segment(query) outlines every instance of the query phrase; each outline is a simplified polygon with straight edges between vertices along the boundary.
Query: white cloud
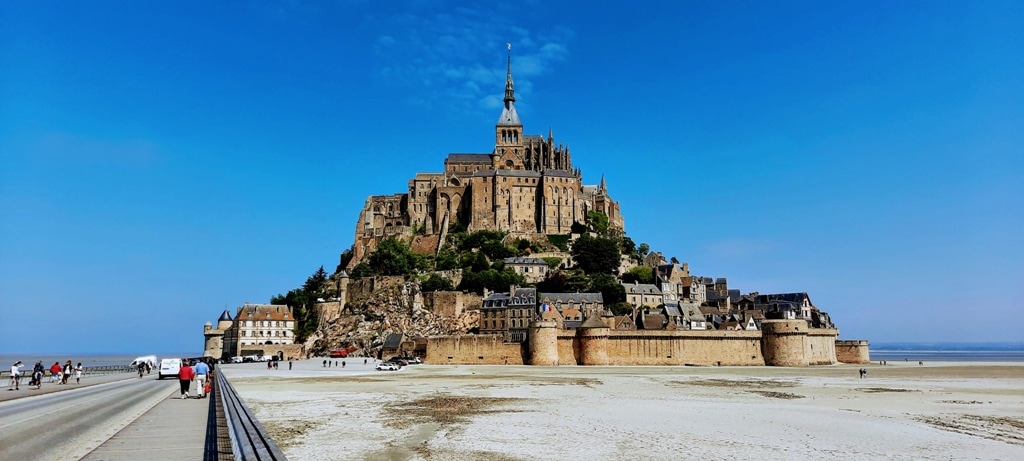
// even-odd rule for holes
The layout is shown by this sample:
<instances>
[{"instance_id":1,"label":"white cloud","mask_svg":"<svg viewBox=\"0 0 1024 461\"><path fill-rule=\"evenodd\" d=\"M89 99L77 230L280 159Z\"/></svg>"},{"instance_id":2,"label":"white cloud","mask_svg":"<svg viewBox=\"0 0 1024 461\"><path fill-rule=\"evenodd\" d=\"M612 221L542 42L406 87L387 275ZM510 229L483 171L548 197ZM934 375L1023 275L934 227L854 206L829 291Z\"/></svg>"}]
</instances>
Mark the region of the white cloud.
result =
<instances>
[{"instance_id":1,"label":"white cloud","mask_svg":"<svg viewBox=\"0 0 1024 461\"><path fill-rule=\"evenodd\" d=\"M567 58L573 33L568 28L547 24L540 30L532 30L527 26L508 23L507 18L517 16L506 6L497 5L497 11L479 10L472 7L460 7L441 12L367 18L368 24L380 32L374 49L379 56L378 74L393 84L416 87L427 91L414 91L422 104L444 106L456 110L477 112L498 107L503 96L505 75L505 42L512 43L512 66L518 100L528 99L532 86L531 79L552 72L553 66ZM461 107L453 106L453 102L462 103Z\"/></svg>"}]
</instances>

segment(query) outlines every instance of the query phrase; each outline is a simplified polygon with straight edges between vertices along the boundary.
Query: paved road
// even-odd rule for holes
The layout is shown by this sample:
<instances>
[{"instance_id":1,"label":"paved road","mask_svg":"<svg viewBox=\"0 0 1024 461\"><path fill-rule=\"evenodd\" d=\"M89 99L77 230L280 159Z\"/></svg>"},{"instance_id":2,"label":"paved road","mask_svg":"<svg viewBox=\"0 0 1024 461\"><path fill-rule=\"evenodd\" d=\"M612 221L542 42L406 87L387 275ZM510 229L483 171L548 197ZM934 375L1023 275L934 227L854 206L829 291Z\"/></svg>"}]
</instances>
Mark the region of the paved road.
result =
<instances>
[{"instance_id":1,"label":"paved road","mask_svg":"<svg viewBox=\"0 0 1024 461\"><path fill-rule=\"evenodd\" d=\"M123 380L76 389L0 402L0 459L7 460L49 459L56 460L78 460L109 439L116 433L177 390L177 381L149 378Z\"/></svg>"}]
</instances>

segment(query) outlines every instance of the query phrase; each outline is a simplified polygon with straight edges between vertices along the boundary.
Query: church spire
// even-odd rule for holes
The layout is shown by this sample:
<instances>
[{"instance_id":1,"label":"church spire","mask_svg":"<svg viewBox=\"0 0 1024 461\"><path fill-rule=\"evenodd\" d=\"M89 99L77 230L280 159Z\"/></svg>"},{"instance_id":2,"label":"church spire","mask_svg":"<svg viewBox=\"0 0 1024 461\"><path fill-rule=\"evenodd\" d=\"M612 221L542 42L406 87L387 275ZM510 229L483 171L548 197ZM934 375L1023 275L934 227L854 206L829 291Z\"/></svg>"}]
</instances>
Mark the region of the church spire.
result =
<instances>
[{"instance_id":1,"label":"church spire","mask_svg":"<svg viewBox=\"0 0 1024 461\"><path fill-rule=\"evenodd\" d=\"M511 67L511 43L507 43L508 52L507 65L507 72L505 92L504 100L506 109L511 105L510 104L515 102L514 89Z\"/></svg>"},{"instance_id":2,"label":"church spire","mask_svg":"<svg viewBox=\"0 0 1024 461\"><path fill-rule=\"evenodd\" d=\"M508 50L507 73L504 100L504 107L497 125L500 127L522 127L522 126L515 108L515 104L514 87L512 78L511 63L511 44L507 43ZM522 134L517 132L516 138Z\"/></svg>"}]
</instances>

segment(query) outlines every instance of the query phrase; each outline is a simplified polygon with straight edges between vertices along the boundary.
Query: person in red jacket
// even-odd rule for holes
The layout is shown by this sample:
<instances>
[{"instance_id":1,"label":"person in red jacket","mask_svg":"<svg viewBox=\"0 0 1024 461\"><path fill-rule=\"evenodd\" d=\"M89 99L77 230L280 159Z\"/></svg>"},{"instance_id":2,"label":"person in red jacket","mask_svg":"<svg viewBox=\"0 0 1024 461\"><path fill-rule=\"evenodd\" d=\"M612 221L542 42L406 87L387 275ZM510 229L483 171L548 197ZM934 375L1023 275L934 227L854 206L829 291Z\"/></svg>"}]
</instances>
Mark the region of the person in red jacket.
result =
<instances>
[{"instance_id":1,"label":"person in red jacket","mask_svg":"<svg viewBox=\"0 0 1024 461\"><path fill-rule=\"evenodd\" d=\"M189 392L192 380L196 377L193 370L187 361L183 361L179 371L179 381L181 393L181 398L185 399L189 398Z\"/></svg>"},{"instance_id":2,"label":"person in red jacket","mask_svg":"<svg viewBox=\"0 0 1024 461\"><path fill-rule=\"evenodd\" d=\"M60 379L60 375L62 368L59 363L60 362L56 362L50 367L51 375L52 373L51 379L51 383L58 382L59 384Z\"/></svg>"}]
</instances>

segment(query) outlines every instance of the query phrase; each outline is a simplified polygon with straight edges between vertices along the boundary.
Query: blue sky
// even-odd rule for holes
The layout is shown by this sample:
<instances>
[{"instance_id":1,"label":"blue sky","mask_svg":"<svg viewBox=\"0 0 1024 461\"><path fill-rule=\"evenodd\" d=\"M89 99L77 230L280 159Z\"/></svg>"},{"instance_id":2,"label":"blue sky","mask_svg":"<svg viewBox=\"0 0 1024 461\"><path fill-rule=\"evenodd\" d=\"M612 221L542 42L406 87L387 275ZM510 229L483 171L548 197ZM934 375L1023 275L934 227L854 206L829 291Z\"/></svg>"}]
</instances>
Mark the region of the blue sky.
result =
<instances>
[{"instance_id":1,"label":"blue sky","mask_svg":"<svg viewBox=\"0 0 1024 461\"><path fill-rule=\"evenodd\" d=\"M612 195L621 202L631 237L686 262L696 274L729 278L731 288L762 293L804 291L838 323L843 338L877 341L1024 341L1024 333L1012 326L1024 308L1024 181L1024 6L1019 2L786 2L752 6L746 2L544 2L465 6L459 1L311 3L4 2L0 7L0 305L6 352L97 352L202 351L202 324L247 301L259 303L299 285L322 264L330 272L352 242L358 211L368 195L402 192L416 171L440 171L448 152L490 152L502 96L507 42L511 42L518 111L528 134L547 134L568 145L588 184L605 175Z\"/></svg>"}]
</instances>

